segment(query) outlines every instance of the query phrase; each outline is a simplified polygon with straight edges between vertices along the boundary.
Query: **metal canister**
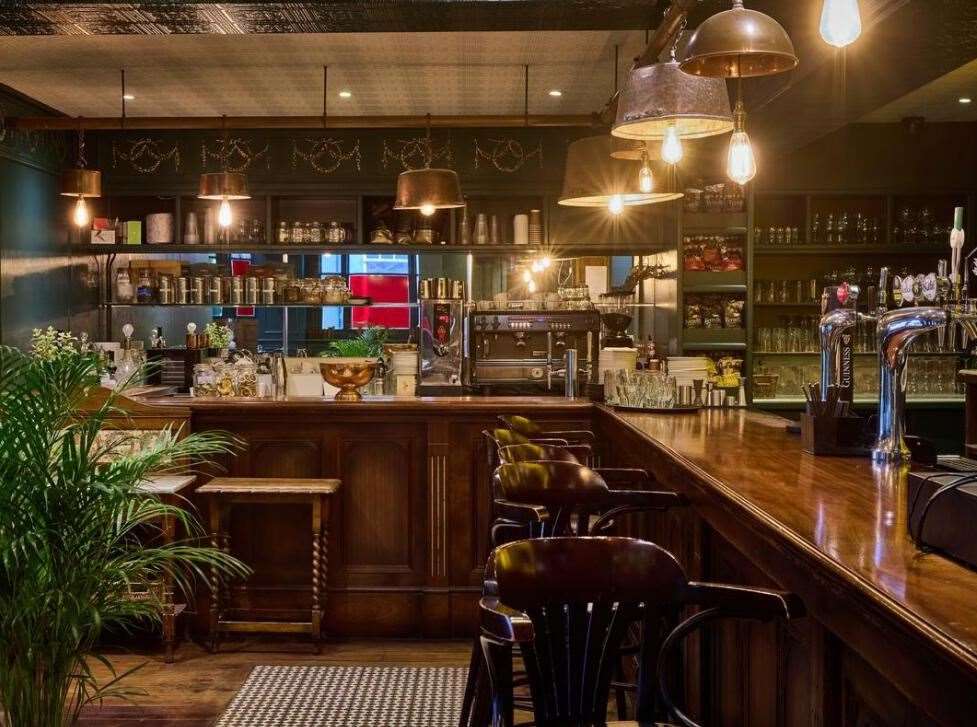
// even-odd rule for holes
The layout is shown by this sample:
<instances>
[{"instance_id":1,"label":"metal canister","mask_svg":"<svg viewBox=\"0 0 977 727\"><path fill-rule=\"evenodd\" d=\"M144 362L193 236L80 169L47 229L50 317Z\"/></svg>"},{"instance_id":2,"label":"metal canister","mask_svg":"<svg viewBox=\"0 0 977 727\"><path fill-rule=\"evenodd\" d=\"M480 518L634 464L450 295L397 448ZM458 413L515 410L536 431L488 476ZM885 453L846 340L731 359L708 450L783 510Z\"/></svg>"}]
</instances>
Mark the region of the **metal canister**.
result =
<instances>
[{"instance_id":1,"label":"metal canister","mask_svg":"<svg viewBox=\"0 0 977 727\"><path fill-rule=\"evenodd\" d=\"M433 279L425 278L420 281L419 288L419 297L423 299L428 299L432 298L433 286Z\"/></svg>"},{"instance_id":2,"label":"metal canister","mask_svg":"<svg viewBox=\"0 0 977 727\"><path fill-rule=\"evenodd\" d=\"M190 302L189 282L187 277L181 276L176 279L176 303L185 305Z\"/></svg>"},{"instance_id":3,"label":"metal canister","mask_svg":"<svg viewBox=\"0 0 977 727\"><path fill-rule=\"evenodd\" d=\"M255 276L247 276L245 279L245 300L248 305L256 305L259 301L259 279Z\"/></svg>"},{"instance_id":4,"label":"metal canister","mask_svg":"<svg viewBox=\"0 0 977 727\"><path fill-rule=\"evenodd\" d=\"M451 281L447 278L443 277L434 278L434 298L442 300L449 298Z\"/></svg>"},{"instance_id":5,"label":"metal canister","mask_svg":"<svg viewBox=\"0 0 977 727\"><path fill-rule=\"evenodd\" d=\"M191 280L191 294L190 296L192 304L201 305L206 303L206 282L204 276L194 276Z\"/></svg>"},{"instance_id":6,"label":"metal canister","mask_svg":"<svg viewBox=\"0 0 977 727\"><path fill-rule=\"evenodd\" d=\"M261 279L261 296L260 294L261 303L265 305L273 305L276 301L276 279L273 277L265 277Z\"/></svg>"},{"instance_id":7,"label":"metal canister","mask_svg":"<svg viewBox=\"0 0 977 727\"><path fill-rule=\"evenodd\" d=\"M451 280L450 285L451 299L463 300L465 298L464 287L464 282L460 280Z\"/></svg>"},{"instance_id":8,"label":"metal canister","mask_svg":"<svg viewBox=\"0 0 977 727\"><path fill-rule=\"evenodd\" d=\"M174 295L173 282L171 276L167 275L163 275L159 277L158 288L158 303L165 305L171 305L174 301Z\"/></svg>"},{"instance_id":9,"label":"metal canister","mask_svg":"<svg viewBox=\"0 0 977 727\"><path fill-rule=\"evenodd\" d=\"M210 304L219 305L224 303L222 280L220 276L211 276L208 280L208 285L207 302Z\"/></svg>"},{"instance_id":10,"label":"metal canister","mask_svg":"<svg viewBox=\"0 0 977 727\"><path fill-rule=\"evenodd\" d=\"M243 305L245 300L244 289L244 279L240 276L235 276L231 278L230 295L230 302L235 305Z\"/></svg>"}]
</instances>

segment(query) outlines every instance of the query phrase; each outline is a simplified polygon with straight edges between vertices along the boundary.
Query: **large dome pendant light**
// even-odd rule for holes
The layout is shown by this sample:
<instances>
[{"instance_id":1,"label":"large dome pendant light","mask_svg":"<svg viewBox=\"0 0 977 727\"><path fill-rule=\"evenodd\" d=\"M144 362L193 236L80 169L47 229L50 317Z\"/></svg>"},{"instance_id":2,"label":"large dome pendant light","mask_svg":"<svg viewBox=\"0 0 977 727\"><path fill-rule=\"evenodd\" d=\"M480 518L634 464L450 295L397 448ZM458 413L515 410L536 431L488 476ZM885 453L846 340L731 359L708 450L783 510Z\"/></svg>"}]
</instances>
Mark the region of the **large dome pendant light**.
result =
<instances>
[{"instance_id":1,"label":"large dome pendant light","mask_svg":"<svg viewBox=\"0 0 977 727\"><path fill-rule=\"evenodd\" d=\"M76 167L64 170L61 177L61 196L77 197L72 216L72 221L79 228L84 228L90 224L91 218L85 199L90 198L96 198L101 196L101 174L99 170L86 168L85 143L84 131L79 124L78 137L78 153Z\"/></svg>"},{"instance_id":2,"label":"large dome pendant light","mask_svg":"<svg viewBox=\"0 0 977 727\"><path fill-rule=\"evenodd\" d=\"M219 201L218 222L219 226L225 230L231 225L232 219L230 202L250 199L246 176L240 172L228 171L229 141L225 114L222 119L223 134L222 161L222 171L211 173L203 173L200 178L198 195L199 199Z\"/></svg>"},{"instance_id":3,"label":"large dome pendant light","mask_svg":"<svg viewBox=\"0 0 977 727\"><path fill-rule=\"evenodd\" d=\"M685 57L680 63L681 70L691 75L719 78L741 78L771 75L795 69L798 61L792 41L783 27L769 15L744 8L742 0L733 0L732 9L715 14L706 19L693 33L686 48Z\"/></svg>"},{"instance_id":4,"label":"large dome pendant light","mask_svg":"<svg viewBox=\"0 0 977 727\"><path fill-rule=\"evenodd\" d=\"M416 210L425 216L432 216L436 210L463 208L465 204L458 176L455 170L431 168L432 150L430 128L430 114L428 114L426 128L426 168L404 171L398 175L394 210Z\"/></svg>"},{"instance_id":5,"label":"large dome pendant light","mask_svg":"<svg viewBox=\"0 0 977 727\"><path fill-rule=\"evenodd\" d=\"M605 208L613 215L620 215L626 207L670 201L681 198L683 194L670 184L663 188L647 192L642 189L640 176L650 176L654 187L654 174L640 175L640 166L633 161L612 157L613 147L612 137L604 135L581 138L570 144L567 155L562 192L558 202L562 206L576 207ZM664 175L667 182L673 182L673 175ZM644 165L650 163L650 155L645 155ZM634 159L641 159L640 150Z\"/></svg>"},{"instance_id":6,"label":"large dome pendant light","mask_svg":"<svg viewBox=\"0 0 977 727\"><path fill-rule=\"evenodd\" d=\"M617 116L611 132L615 137L644 141L662 141L662 158L669 163L677 163L680 159L681 140L702 138L727 133L733 129L733 119L726 85L723 79L693 76L683 73L674 57L670 61L634 68L630 73L619 100Z\"/></svg>"}]
</instances>

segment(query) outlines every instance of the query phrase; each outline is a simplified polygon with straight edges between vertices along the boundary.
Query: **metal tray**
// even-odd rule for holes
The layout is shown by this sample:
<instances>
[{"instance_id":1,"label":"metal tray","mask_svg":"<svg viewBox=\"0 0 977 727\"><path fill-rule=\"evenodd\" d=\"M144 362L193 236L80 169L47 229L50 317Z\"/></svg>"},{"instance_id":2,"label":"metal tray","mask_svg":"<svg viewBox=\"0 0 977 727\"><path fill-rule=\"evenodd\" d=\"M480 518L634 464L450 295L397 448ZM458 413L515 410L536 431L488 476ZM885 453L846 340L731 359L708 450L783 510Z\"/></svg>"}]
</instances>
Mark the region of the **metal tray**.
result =
<instances>
[{"instance_id":1,"label":"metal tray","mask_svg":"<svg viewBox=\"0 0 977 727\"><path fill-rule=\"evenodd\" d=\"M616 410L646 413L669 414L686 414L700 411L703 407L699 406L664 408L656 408L634 407L614 404L610 406Z\"/></svg>"}]
</instances>

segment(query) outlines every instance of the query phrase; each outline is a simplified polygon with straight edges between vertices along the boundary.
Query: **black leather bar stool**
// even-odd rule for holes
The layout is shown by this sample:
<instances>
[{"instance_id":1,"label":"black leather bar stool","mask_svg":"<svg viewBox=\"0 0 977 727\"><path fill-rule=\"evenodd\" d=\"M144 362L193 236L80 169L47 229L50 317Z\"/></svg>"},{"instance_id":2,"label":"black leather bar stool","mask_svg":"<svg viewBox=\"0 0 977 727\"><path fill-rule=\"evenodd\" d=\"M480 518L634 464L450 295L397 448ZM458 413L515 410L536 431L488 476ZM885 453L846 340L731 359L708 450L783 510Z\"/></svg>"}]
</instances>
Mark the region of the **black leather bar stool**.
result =
<instances>
[{"instance_id":1,"label":"black leather bar stool","mask_svg":"<svg viewBox=\"0 0 977 727\"><path fill-rule=\"evenodd\" d=\"M492 723L495 727L511 727L514 723L512 648L519 645L526 671L536 727L605 725L614 662L628 623L638 618L648 624L663 618L674 622L683 608L694 605L705 608L678 625L660 644L645 640L641 670L656 672L658 685L643 676L638 703L661 703L661 717L678 719L684 727L699 727L673 703L664 678L667 657L683 638L711 620L727 617L766 620L795 618L803 614L802 604L793 595L775 591L716 584L690 582L674 557L659 546L638 539L607 537L560 537L517 541L495 549L489 565L497 593L483 596L480 602L481 643L491 683Z\"/></svg>"}]
</instances>

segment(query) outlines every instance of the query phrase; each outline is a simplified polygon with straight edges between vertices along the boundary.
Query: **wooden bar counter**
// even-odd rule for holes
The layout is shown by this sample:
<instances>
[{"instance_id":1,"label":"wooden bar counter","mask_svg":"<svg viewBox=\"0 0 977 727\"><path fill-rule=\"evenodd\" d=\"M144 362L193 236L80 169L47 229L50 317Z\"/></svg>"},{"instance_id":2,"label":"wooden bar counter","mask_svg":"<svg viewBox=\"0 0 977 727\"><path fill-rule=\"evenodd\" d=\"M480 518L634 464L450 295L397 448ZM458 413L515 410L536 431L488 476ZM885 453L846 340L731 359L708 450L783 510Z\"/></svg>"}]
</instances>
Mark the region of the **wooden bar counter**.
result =
<instances>
[{"instance_id":1,"label":"wooden bar counter","mask_svg":"<svg viewBox=\"0 0 977 727\"><path fill-rule=\"evenodd\" d=\"M906 469L874 469L867 459L814 457L801 451L799 437L785 433L783 419L758 412L713 410L673 416L622 413L582 400L551 398L476 398L374 399L350 405L311 399L268 401L193 400L176 397L160 401L190 408L193 430L227 429L247 442L246 450L226 463L229 476L331 477L342 479L342 494L331 525L328 633L342 635L467 637L473 634L475 605L488 543L488 462L482 430L493 426L498 414L523 413L554 428L592 428L599 436L603 465L646 467L664 487L686 493L692 506L679 512L631 517L624 531L654 540L673 551L694 578L787 588L801 595L811 616L786 626L738 623L710 630L689 651L686 691L692 710L710 725L960 725L977 723L977 574L941 556L920 554L906 533ZM232 539L256 567L251 586L260 590L262 574L294 575L294 588L275 591L240 606L268 612L298 606L308 598L305 531L302 513L270 515L257 508L235 522Z\"/></svg>"}]
</instances>

